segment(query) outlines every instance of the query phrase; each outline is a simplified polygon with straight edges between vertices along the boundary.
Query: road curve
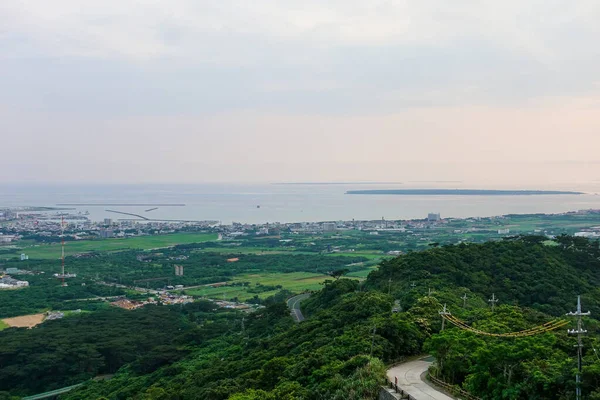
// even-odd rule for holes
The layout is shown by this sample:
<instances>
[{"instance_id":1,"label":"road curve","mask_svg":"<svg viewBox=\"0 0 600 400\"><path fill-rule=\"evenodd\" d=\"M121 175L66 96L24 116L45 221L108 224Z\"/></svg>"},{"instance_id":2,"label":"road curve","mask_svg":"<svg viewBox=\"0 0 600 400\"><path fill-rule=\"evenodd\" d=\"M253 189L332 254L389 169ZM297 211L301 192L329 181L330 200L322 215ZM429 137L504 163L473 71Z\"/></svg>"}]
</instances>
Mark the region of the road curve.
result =
<instances>
[{"instance_id":1,"label":"road curve","mask_svg":"<svg viewBox=\"0 0 600 400\"><path fill-rule=\"evenodd\" d=\"M292 316L296 322L300 322L304 320L304 317L301 311L300 306L300 302L310 297L310 293L305 293L293 297L287 300L287 305L290 310Z\"/></svg>"},{"instance_id":2,"label":"road curve","mask_svg":"<svg viewBox=\"0 0 600 400\"><path fill-rule=\"evenodd\" d=\"M453 398L437 390L433 387L429 385L421 379L421 375L426 371L432 363L425 358L400 364L388 370L387 375L389 381L395 382L396 377L398 386L417 400L454 400Z\"/></svg>"}]
</instances>

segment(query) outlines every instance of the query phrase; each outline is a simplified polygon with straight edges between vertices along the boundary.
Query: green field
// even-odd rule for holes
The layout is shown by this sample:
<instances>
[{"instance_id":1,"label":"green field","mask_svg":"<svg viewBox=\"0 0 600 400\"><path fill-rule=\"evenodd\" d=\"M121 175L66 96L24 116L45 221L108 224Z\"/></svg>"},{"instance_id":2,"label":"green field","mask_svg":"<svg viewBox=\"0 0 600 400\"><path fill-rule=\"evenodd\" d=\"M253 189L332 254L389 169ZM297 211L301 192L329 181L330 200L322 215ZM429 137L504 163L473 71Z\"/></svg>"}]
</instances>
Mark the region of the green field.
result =
<instances>
[{"instance_id":1,"label":"green field","mask_svg":"<svg viewBox=\"0 0 600 400\"><path fill-rule=\"evenodd\" d=\"M129 238L122 238L73 241L66 242L65 249L66 256L81 253L95 251L116 251L130 249L143 249L145 250L173 246L177 244L183 244L204 242L216 240L218 235L207 233L178 233L174 234L144 236ZM58 259L61 255L61 246L58 242L51 244L40 244L25 246L11 254L1 255L4 257L13 257L17 256L21 253L25 253L32 259Z\"/></svg>"},{"instance_id":2,"label":"green field","mask_svg":"<svg viewBox=\"0 0 600 400\"><path fill-rule=\"evenodd\" d=\"M277 249L262 247L238 246L233 246L229 247L211 247L203 249L196 249L192 251L200 253L204 252L234 254L295 254L316 255L320 253L298 250L294 248L290 249L284 248L277 248ZM323 255L330 256L341 256L364 257L378 262L383 258L390 258L390 256L386 256L378 251L357 251L353 252L347 251L340 251L342 252L330 253L323 253Z\"/></svg>"},{"instance_id":3,"label":"green field","mask_svg":"<svg viewBox=\"0 0 600 400\"><path fill-rule=\"evenodd\" d=\"M3 320L0 320L0 331L1 331L9 327L8 323L7 325Z\"/></svg>"},{"instance_id":4,"label":"green field","mask_svg":"<svg viewBox=\"0 0 600 400\"><path fill-rule=\"evenodd\" d=\"M378 269L378 267L374 266L375 267L370 267L366 269L349 273L345 275L347 277L366 278L369 274L371 272L374 270Z\"/></svg>"},{"instance_id":5,"label":"green field","mask_svg":"<svg viewBox=\"0 0 600 400\"><path fill-rule=\"evenodd\" d=\"M326 275L304 272L282 273L259 273L252 274L244 274L236 276L231 283L244 282L250 282L250 286L226 286L215 288L207 287L185 290L187 294L218 299L230 299L236 297L241 301L245 301L257 295L259 298L264 299L277 293L280 289L259 293L251 293L247 290L256 287L256 282L266 286L275 286L280 285L285 289L298 293L310 290L319 290L322 286L322 282L332 278Z\"/></svg>"}]
</instances>

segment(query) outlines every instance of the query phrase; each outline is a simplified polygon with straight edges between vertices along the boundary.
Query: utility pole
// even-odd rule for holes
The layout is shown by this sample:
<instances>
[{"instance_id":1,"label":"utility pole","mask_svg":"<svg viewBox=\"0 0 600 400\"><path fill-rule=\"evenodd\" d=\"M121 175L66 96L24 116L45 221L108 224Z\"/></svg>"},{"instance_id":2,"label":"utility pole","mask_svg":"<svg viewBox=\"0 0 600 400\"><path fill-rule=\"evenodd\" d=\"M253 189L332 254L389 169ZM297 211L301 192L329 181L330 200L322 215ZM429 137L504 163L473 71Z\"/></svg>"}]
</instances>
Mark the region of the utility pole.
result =
<instances>
[{"instance_id":1,"label":"utility pole","mask_svg":"<svg viewBox=\"0 0 600 400\"><path fill-rule=\"evenodd\" d=\"M463 297L461 297L463 300L463 308L466 308L467 294L465 293Z\"/></svg>"},{"instance_id":2,"label":"utility pole","mask_svg":"<svg viewBox=\"0 0 600 400\"><path fill-rule=\"evenodd\" d=\"M448 305L444 304L443 310L439 312L442 318L442 325L441 330L443 331L445 327L445 316L450 315L452 314L447 310L447 306Z\"/></svg>"},{"instance_id":3,"label":"utility pole","mask_svg":"<svg viewBox=\"0 0 600 400\"><path fill-rule=\"evenodd\" d=\"M493 292L492 298L487 301L491 303L491 308L494 313L495 305L498 301L498 298L496 298L494 293Z\"/></svg>"},{"instance_id":4,"label":"utility pole","mask_svg":"<svg viewBox=\"0 0 600 400\"><path fill-rule=\"evenodd\" d=\"M586 316L590 315L590 312L582 312L581 301L580 296L578 296L577 303L577 310L574 312L570 312L565 315L569 316L573 316L577 317L577 329L567 330L568 334L573 335L577 335L577 345L575 346L578 350L578 372L576 376L576 399L581 400L582 393L581 392L582 359L583 347L582 336L588 332L582 328L582 316Z\"/></svg>"},{"instance_id":5,"label":"utility pole","mask_svg":"<svg viewBox=\"0 0 600 400\"><path fill-rule=\"evenodd\" d=\"M374 344L375 338L376 329L376 325L373 326L372 336L372 340L370 352L370 357L372 357Z\"/></svg>"}]
</instances>

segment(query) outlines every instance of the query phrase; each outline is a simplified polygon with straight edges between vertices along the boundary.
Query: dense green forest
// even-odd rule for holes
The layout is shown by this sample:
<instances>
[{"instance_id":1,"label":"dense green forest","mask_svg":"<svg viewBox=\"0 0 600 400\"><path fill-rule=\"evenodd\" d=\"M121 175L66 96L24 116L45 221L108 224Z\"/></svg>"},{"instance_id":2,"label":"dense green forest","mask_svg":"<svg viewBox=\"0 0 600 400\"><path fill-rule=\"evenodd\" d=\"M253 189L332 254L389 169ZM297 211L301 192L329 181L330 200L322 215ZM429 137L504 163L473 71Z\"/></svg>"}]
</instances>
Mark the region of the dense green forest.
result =
<instances>
[{"instance_id":1,"label":"dense green forest","mask_svg":"<svg viewBox=\"0 0 600 400\"><path fill-rule=\"evenodd\" d=\"M305 323L294 324L284 303L275 303L245 318L244 327L200 345L183 360L149 374L140 374L128 368L121 371L109 381L93 383L65 398L69 399L92 398L177 399L235 399L324 399L373 398L377 392L384 369L382 362L388 362L403 356L417 353L423 338L416 325L405 316L391 316L392 298L379 292L358 293L351 281L343 279L327 285L325 291L336 290L340 295L328 300L327 308L315 314ZM378 328L371 358L370 353L373 325ZM356 392L355 397L348 397L348 392Z\"/></svg>"},{"instance_id":2,"label":"dense green forest","mask_svg":"<svg viewBox=\"0 0 600 400\"><path fill-rule=\"evenodd\" d=\"M576 237L564 236L558 237L556 242L548 243L545 237L529 236L479 244L446 245L421 252L413 252L401 257L382 262L380 268L369 276L367 287L387 291L390 278L394 284L391 288L393 295L401 300L403 305L411 306L427 289L442 290L435 296L448 303L463 304L459 297L466 292L487 300L493 293L504 303L531 307L551 315L561 315L572 310L577 295L581 295L584 302L594 315L600 315L600 248L598 242ZM443 293L443 289L452 289L451 293Z\"/></svg>"},{"instance_id":3,"label":"dense green forest","mask_svg":"<svg viewBox=\"0 0 600 400\"><path fill-rule=\"evenodd\" d=\"M448 324L442 332L439 311L445 303L454 315L479 330L495 333L518 331L542 324L575 309L577 295L581 294L585 310L592 310L592 317L583 319L586 330L583 383L584 400L600 399L600 360L595 352L600 325L596 319L600 312L600 250L597 242L565 236L550 242L541 237L522 237L481 244L439 246L386 261L363 282L342 278L328 282L301 305L307 319L297 325L291 318L281 295L268 301L266 307L251 314L214 310L208 302L193 303L184 307L152 307L135 311L105 310L54 321L29 330L11 328L0 333L0 342L11 344L0 352L0 387L16 395L35 392L85 380L101 374L116 373L109 380L91 381L61 399L205 399L209 400L296 399L374 399L384 376L385 365L415 354L431 353L437 360L432 372L442 379L459 386L484 400L509 399L564 400L574 398L575 340L563 329L526 338L511 339L480 336ZM27 382L24 375L42 371L47 360L53 360L54 372L38 382ZM62 345L44 350L44 344L73 342L73 348L95 357L75 359ZM493 312L487 304L492 293L501 300ZM26 364L16 355L18 350L28 355ZM18 343L32 343L22 351Z\"/></svg>"},{"instance_id":4,"label":"dense green forest","mask_svg":"<svg viewBox=\"0 0 600 400\"><path fill-rule=\"evenodd\" d=\"M565 313L576 310L577 295L581 294L585 310L591 310L593 318L585 318L584 325L588 332L585 349L583 391L588 399L600 399L600 360L596 354L596 339L600 333L600 327L596 319L600 313L600 250L597 241L561 235L553 243L542 237L519 237L488 243L438 247L383 262L380 268L369 276L366 286L372 290L390 291L403 307L411 311L423 301L423 295L431 290L439 309L446 303L453 314L477 329L494 333L503 333L522 330L545 323L556 317L565 318ZM573 397L575 368L577 364L573 337L568 336L565 329L526 338L510 339L481 336L454 327L439 333L440 323L431 313L432 325L423 324L422 330L431 333L424 345L424 350L437 357L436 373L444 380L457 384L482 399L567 399ZM499 300L501 305L492 313L487 303L493 293ZM460 298L466 294L467 300Z\"/></svg>"}]
</instances>

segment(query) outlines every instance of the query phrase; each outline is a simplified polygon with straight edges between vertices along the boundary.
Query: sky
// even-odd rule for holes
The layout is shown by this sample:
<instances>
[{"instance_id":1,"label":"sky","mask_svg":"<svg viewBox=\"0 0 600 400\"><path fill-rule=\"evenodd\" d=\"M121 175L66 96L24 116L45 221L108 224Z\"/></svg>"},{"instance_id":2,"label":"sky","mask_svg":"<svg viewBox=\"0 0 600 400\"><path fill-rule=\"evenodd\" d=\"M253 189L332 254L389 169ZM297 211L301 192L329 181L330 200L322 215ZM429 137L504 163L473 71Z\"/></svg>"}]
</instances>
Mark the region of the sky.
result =
<instances>
[{"instance_id":1,"label":"sky","mask_svg":"<svg viewBox=\"0 0 600 400\"><path fill-rule=\"evenodd\" d=\"M545 185L600 181L600 3L596 0L454 0L368 0L250 0L90 0L1 0L0 13L0 183L151 183L456 180L489 185L532 184Z\"/></svg>"}]
</instances>

